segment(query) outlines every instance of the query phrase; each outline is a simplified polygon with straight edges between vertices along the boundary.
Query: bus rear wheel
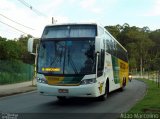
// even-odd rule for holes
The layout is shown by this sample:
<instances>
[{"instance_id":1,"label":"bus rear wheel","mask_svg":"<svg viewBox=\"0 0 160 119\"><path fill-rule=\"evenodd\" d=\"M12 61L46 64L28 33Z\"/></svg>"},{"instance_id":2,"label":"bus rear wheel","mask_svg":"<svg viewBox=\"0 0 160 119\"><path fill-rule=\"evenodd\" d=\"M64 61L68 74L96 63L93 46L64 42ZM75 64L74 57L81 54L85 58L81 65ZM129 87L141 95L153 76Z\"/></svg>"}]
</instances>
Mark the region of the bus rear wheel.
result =
<instances>
[{"instance_id":1,"label":"bus rear wheel","mask_svg":"<svg viewBox=\"0 0 160 119\"><path fill-rule=\"evenodd\" d=\"M123 91L125 86L126 86L126 78L123 78L122 87L121 86L120 91Z\"/></svg>"}]
</instances>

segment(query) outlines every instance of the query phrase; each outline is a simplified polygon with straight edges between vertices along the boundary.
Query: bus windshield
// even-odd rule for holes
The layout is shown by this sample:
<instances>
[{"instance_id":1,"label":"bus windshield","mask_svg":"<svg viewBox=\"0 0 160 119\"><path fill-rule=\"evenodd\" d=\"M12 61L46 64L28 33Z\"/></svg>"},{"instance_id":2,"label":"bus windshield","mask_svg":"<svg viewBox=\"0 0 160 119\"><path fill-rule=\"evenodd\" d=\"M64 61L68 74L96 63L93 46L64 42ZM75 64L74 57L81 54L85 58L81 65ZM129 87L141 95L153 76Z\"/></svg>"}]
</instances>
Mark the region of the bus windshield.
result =
<instances>
[{"instance_id":1,"label":"bus windshield","mask_svg":"<svg viewBox=\"0 0 160 119\"><path fill-rule=\"evenodd\" d=\"M95 74L95 50L95 41L92 37L91 39L84 40L84 39L79 40L75 39L69 40L65 39L61 40L45 40L41 41L39 50L38 61L38 72L41 73L46 73L66 75L69 74Z\"/></svg>"}]
</instances>

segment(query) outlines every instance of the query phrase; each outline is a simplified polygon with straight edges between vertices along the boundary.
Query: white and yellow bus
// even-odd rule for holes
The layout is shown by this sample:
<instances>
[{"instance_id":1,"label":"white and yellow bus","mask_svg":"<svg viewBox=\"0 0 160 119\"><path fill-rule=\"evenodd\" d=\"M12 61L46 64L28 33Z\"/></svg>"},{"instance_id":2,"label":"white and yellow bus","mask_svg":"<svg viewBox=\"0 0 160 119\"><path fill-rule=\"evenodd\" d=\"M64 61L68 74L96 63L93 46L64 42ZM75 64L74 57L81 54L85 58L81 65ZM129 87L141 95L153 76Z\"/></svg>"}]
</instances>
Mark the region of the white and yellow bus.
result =
<instances>
[{"instance_id":1,"label":"white and yellow bus","mask_svg":"<svg viewBox=\"0 0 160 119\"><path fill-rule=\"evenodd\" d=\"M57 96L58 99L61 100L65 99L67 97L98 97L102 100L105 100L110 92L117 89L123 89L126 85L128 81L128 65L127 50L108 32L105 28L93 23L88 24L65 24L49 25L45 27L41 38L38 50L37 65L37 84L38 92L43 95ZM29 48L31 45L29 42Z\"/></svg>"}]
</instances>

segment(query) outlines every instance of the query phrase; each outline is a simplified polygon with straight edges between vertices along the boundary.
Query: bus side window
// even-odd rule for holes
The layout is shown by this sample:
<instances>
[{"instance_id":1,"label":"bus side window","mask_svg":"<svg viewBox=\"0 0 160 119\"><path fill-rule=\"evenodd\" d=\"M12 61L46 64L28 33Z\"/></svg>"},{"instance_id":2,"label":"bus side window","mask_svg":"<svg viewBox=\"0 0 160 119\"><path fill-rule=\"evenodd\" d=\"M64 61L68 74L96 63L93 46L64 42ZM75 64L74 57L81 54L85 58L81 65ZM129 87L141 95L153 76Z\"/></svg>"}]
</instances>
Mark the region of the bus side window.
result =
<instances>
[{"instance_id":1,"label":"bus side window","mask_svg":"<svg viewBox=\"0 0 160 119\"><path fill-rule=\"evenodd\" d=\"M101 52L99 53L98 60L98 71L97 74L98 72L97 76L99 77L103 75L104 61L105 53L104 49L101 49Z\"/></svg>"},{"instance_id":2,"label":"bus side window","mask_svg":"<svg viewBox=\"0 0 160 119\"><path fill-rule=\"evenodd\" d=\"M115 40L114 42L114 54L116 58L117 56L117 44Z\"/></svg>"},{"instance_id":3,"label":"bus side window","mask_svg":"<svg viewBox=\"0 0 160 119\"><path fill-rule=\"evenodd\" d=\"M114 55L114 42L111 38L110 42L111 50L111 54Z\"/></svg>"},{"instance_id":4,"label":"bus side window","mask_svg":"<svg viewBox=\"0 0 160 119\"><path fill-rule=\"evenodd\" d=\"M110 49L111 50L109 43L110 44L109 40L107 38L106 43L106 52L110 53Z\"/></svg>"}]
</instances>

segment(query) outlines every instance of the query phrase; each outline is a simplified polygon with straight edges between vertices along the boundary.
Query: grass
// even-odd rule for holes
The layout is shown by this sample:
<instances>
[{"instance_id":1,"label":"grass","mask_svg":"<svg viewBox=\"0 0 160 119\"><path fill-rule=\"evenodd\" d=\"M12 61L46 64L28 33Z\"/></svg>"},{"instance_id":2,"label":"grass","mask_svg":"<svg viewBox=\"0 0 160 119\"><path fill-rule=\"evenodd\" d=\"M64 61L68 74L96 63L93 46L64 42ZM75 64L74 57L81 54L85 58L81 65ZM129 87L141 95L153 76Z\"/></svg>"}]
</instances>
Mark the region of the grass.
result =
<instances>
[{"instance_id":1,"label":"grass","mask_svg":"<svg viewBox=\"0 0 160 119\"><path fill-rule=\"evenodd\" d=\"M147 79L137 79L146 83L148 87L146 94L142 100L138 102L137 103L134 107L132 107L128 113L160 113L160 86L158 87L157 83L149 80Z\"/></svg>"}]
</instances>

